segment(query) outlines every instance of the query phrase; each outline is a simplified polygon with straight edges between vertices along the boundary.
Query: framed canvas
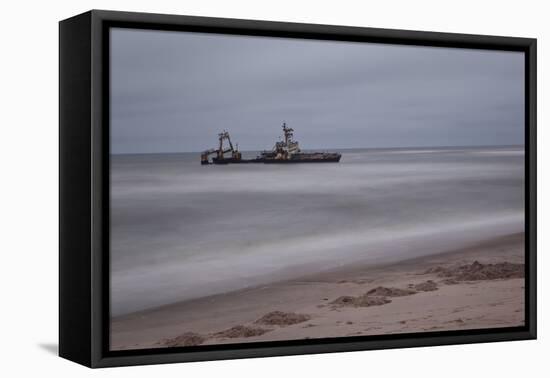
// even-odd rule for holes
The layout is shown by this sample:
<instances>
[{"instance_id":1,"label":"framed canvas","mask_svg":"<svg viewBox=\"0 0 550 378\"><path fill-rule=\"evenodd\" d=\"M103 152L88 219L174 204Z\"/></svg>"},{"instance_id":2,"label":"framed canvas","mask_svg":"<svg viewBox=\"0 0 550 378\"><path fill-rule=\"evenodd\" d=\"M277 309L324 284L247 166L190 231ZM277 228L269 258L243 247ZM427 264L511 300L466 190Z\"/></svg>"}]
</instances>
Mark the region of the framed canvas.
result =
<instances>
[{"instance_id":1,"label":"framed canvas","mask_svg":"<svg viewBox=\"0 0 550 378\"><path fill-rule=\"evenodd\" d=\"M60 22L60 300L59 355L89 367L99 367L529 339L536 338L536 39L102 11L94 10Z\"/></svg>"}]
</instances>

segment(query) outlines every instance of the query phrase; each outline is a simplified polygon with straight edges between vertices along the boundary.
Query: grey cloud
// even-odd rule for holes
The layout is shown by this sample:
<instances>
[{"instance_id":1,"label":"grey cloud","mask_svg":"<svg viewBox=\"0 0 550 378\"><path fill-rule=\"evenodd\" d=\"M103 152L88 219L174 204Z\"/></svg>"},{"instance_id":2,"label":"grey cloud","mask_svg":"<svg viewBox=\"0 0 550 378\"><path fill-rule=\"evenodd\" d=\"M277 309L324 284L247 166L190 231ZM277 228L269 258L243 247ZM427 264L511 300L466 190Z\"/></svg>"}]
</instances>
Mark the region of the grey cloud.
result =
<instances>
[{"instance_id":1,"label":"grey cloud","mask_svg":"<svg viewBox=\"0 0 550 378\"><path fill-rule=\"evenodd\" d=\"M224 128L229 130L242 149L255 150L269 148L278 135L283 120L291 124L304 148L325 148L458 145L523 144L523 57L522 53L475 50L236 36L190 33L116 29L112 32L111 73L111 118L112 152L118 153L197 151L214 146L217 132Z\"/></svg>"}]
</instances>

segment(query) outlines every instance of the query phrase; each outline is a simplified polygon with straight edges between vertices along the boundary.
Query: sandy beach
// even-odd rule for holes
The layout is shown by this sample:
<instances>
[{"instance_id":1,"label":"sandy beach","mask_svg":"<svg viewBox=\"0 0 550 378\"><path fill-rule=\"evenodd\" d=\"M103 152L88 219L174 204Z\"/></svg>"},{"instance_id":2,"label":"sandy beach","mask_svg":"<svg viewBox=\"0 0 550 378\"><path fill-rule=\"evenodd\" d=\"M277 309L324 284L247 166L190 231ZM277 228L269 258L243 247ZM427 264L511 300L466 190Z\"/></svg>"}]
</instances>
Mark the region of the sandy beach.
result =
<instances>
[{"instance_id":1,"label":"sandy beach","mask_svg":"<svg viewBox=\"0 0 550 378\"><path fill-rule=\"evenodd\" d=\"M435 255L382 265L354 265L296 279L173 304L114 318L111 323L111 350L119 350L181 346L334 337L519 326L524 325L524 233L518 233L497 238L456 250L445 251Z\"/></svg>"}]
</instances>

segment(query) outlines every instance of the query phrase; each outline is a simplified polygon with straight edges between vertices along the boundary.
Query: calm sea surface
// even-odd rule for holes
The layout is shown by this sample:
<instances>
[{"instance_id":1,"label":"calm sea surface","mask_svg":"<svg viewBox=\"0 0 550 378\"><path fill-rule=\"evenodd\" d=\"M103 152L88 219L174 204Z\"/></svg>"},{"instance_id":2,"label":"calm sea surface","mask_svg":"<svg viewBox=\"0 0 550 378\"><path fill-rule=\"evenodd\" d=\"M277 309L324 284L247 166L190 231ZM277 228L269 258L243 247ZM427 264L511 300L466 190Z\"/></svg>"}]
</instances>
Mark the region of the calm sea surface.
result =
<instances>
[{"instance_id":1,"label":"calm sea surface","mask_svg":"<svg viewBox=\"0 0 550 378\"><path fill-rule=\"evenodd\" d=\"M488 148L444 148L364 150L344 150L341 163L277 165L251 164L220 166L200 166L198 154L120 155L112 156L111 191L111 256L112 316L197 297L229 291L358 262L386 262L434 253L524 229L524 147L493 147Z\"/></svg>"}]
</instances>

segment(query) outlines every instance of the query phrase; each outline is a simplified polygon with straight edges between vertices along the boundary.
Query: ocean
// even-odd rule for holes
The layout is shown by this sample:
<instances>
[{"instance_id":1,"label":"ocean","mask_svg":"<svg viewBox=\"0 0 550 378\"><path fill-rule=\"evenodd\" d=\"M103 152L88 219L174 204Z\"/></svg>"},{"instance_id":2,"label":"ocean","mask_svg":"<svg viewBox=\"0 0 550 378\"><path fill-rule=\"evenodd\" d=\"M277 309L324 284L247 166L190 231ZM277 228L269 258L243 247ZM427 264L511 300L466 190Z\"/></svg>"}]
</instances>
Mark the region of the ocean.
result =
<instances>
[{"instance_id":1,"label":"ocean","mask_svg":"<svg viewBox=\"0 0 550 378\"><path fill-rule=\"evenodd\" d=\"M436 253L469 245L487 239L524 230L524 148L520 147L430 148L341 150L341 163L279 165L275 164L210 165L201 167L199 153L126 155L112 155L111 160L111 315L116 316L189 299L231 291L358 263L384 263ZM256 152L248 152L243 157L254 157Z\"/></svg>"}]
</instances>

